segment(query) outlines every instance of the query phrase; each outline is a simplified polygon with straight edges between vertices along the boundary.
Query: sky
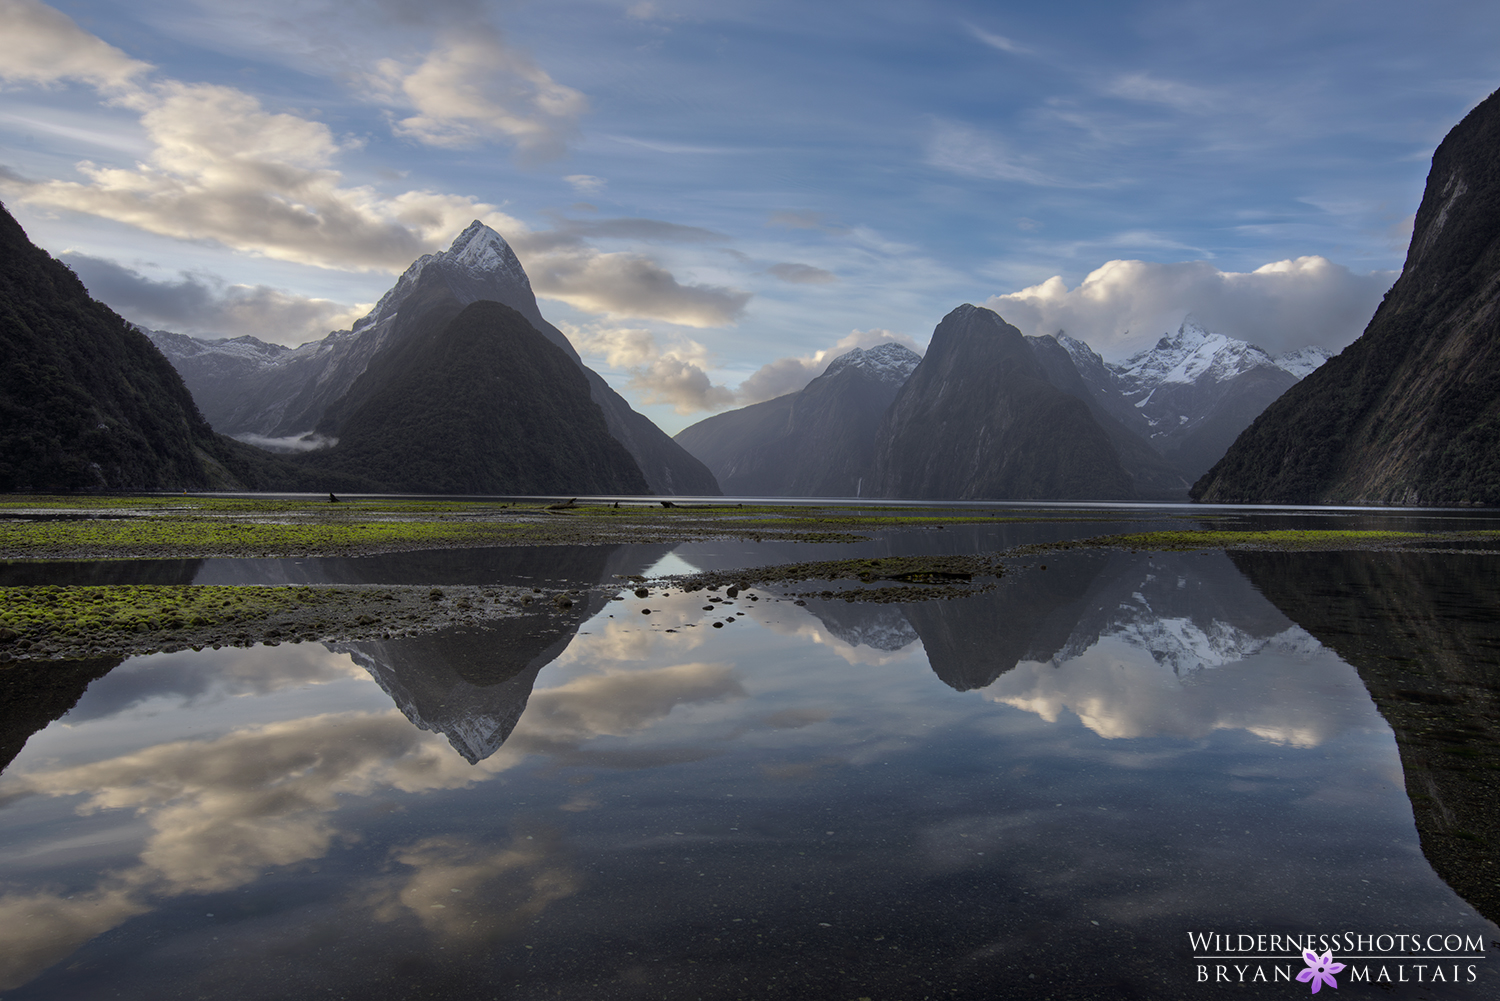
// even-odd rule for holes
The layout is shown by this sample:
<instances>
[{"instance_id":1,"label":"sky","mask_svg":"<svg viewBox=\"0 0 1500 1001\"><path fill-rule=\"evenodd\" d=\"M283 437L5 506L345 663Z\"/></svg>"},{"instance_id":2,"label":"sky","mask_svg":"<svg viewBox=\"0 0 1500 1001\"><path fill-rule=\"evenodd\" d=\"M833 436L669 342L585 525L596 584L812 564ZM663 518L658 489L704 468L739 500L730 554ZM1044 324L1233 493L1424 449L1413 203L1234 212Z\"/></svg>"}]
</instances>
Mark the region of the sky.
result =
<instances>
[{"instance_id":1,"label":"sky","mask_svg":"<svg viewBox=\"0 0 1500 1001\"><path fill-rule=\"evenodd\" d=\"M71 265L96 297L148 328L298 344L350 326L418 255L441 250L474 218L500 231L525 265L544 312L615 387L670 434L714 412L797 390L842 351L896 340L921 350L941 316L964 301L989 306L1030 335L1065 331L1114 361L1148 347L1187 318L1277 353L1316 343L1337 351L1356 337L1399 272L1433 150L1450 128L1500 84L1500 6L1490 2L1367 0L1057 3L720 0L130 0L0 0L0 197L36 243Z\"/></svg>"}]
</instances>

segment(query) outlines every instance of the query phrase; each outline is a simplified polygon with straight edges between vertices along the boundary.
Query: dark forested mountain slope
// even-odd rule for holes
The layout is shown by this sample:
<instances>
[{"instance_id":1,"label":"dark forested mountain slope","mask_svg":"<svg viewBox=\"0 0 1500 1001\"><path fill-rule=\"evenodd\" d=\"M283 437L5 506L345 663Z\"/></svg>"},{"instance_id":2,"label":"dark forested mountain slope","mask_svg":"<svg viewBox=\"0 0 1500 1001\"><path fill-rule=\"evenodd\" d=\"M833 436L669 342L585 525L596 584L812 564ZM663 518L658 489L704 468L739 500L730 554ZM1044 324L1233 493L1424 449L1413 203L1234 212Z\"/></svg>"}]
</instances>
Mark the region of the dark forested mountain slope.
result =
<instances>
[{"instance_id":1,"label":"dark forested mountain slope","mask_svg":"<svg viewBox=\"0 0 1500 1001\"><path fill-rule=\"evenodd\" d=\"M270 487L289 472L277 458L215 434L201 416L180 376L150 341L104 305L93 300L71 270L31 243L15 219L0 207L0 377L0 491L66 492L92 490L162 490Z\"/></svg>"},{"instance_id":2,"label":"dark forested mountain slope","mask_svg":"<svg viewBox=\"0 0 1500 1001\"><path fill-rule=\"evenodd\" d=\"M339 440L334 447L304 454L296 460L311 468L369 476L396 490L411 492L515 494L586 493L646 493L649 489L635 461L609 431L580 368L517 311L497 302L480 300L463 307L441 284L419 290L428 324L378 356L319 428Z\"/></svg>"},{"instance_id":3,"label":"dark forested mountain slope","mask_svg":"<svg viewBox=\"0 0 1500 1001\"><path fill-rule=\"evenodd\" d=\"M1223 502L1350 502L1416 504L1500 503L1500 236L1500 95L1497 91L1452 130L1435 152L1403 272L1358 340L1291 389L1264 412L1193 489L1194 499Z\"/></svg>"}]
</instances>

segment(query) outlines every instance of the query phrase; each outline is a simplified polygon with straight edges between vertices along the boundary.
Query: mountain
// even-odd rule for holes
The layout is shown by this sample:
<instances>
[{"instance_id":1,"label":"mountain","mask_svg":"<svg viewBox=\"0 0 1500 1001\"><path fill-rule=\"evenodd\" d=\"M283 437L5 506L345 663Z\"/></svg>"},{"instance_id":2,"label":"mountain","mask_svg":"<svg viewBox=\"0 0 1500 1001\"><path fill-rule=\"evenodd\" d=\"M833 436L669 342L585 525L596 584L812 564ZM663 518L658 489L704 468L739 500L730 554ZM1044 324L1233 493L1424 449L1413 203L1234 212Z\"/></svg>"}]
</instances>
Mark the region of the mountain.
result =
<instances>
[{"instance_id":1,"label":"mountain","mask_svg":"<svg viewBox=\"0 0 1500 1001\"><path fill-rule=\"evenodd\" d=\"M1053 386L1022 333L990 310L965 304L950 312L936 327L926 355L893 400L878 430L870 496L916 499L1125 499L1137 496L1132 481L1109 438L1084 401Z\"/></svg>"},{"instance_id":2,"label":"mountain","mask_svg":"<svg viewBox=\"0 0 1500 1001\"><path fill-rule=\"evenodd\" d=\"M351 328L294 348L284 348L247 337L216 341L152 331L149 335L180 371L215 429L253 441L304 438L326 423L328 412L352 389L380 353L432 327L424 312L433 302L451 302L461 307L480 301L498 302L517 312L580 370L611 434L630 453L644 475L649 492L664 494L719 494L713 475L644 416L637 413L596 373L586 367L567 338L541 316L526 272L504 238L476 220L443 252L425 255L412 264L369 314Z\"/></svg>"},{"instance_id":3,"label":"mountain","mask_svg":"<svg viewBox=\"0 0 1500 1001\"><path fill-rule=\"evenodd\" d=\"M884 412L922 358L901 344L887 343L868 349L856 348L832 361L824 372L800 391L734 411L719 414L684 429L674 439L708 467L727 494L744 496L862 496L869 478L874 456L875 435Z\"/></svg>"},{"instance_id":4,"label":"mountain","mask_svg":"<svg viewBox=\"0 0 1500 1001\"><path fill-rule=\"evenodd\" d=\"M650 490L633 457L610 432L580 368L518 312L498 302L479 300L462 307L442 283L425 283L408 301L409 308L420 300L421 323L375 357L350 390L326 409L316 431L336 444L294 457L304 467L366 476L400 492L484 494L646 493Z\"/></svg>"},{"instance_id":5,"label":"mountain","mask_svg":"<svg viewBox=\"0 0 1500 1001\"><path fill-rule=\"evenodd\" d=\"M1500 95L1498 91L1476 107L1447 135L1434 154L1404 268L1360 338L1281 397L1236 440L1226 455L1193 486L1193 499L1216 502L1361 503L1417 505L1500 504L1500 272Z\"/></svg>"},{"instance_id":6,"label":"mountain","mask_svg":"<svg viewBox=\"0 0 1500 1001\"><path fill-rule=\"evenodd\" d=\"M1153 347L1140 351L1121 364L1107 363L1084 342L1060 332L1054 340L1068 353L1098 406L1150 445L1192 482L1223 456L1230 444L1266 407L1328 358L1327 350L1313 346L1273 358L1261 348L1186 321L1175 334L1164 335Z\"/></svg>"},{"instance_id":7,"label":"mountain","mask_svg":"<svg viewBox=\"0 0 1500 1001\"><path fill-rule=\"evenodd\" d=\"M275 457L214 433L200 414L182 379L151 341L102 304L93 300L71 270L31 243L17 221L0 206L0 356L6 361L0 368L0 492L54 492L101 490L263 489L283 485L284 477L299 475Z\"/></svg>"},{"instance_id":8,"label":"mountain","mask_svg":"<svg viewBox=\"0 0 1500 1001\"><path fill-rule=\"evenodd\" d=\"M1049 382L1055 387L1084 402L1095 420L1108 436L1122 464L1130 476L1137 497L1178 501L1184 499L1191 481L1179 467L1161 455L1143 434L1118 417L1106 406L1107 399L1100 396L1082 376L1070 350L1053 338L1028 336L1026 340ZM1129 415L1134 425L1134 412Z\"/></svg>"}]
</instances>

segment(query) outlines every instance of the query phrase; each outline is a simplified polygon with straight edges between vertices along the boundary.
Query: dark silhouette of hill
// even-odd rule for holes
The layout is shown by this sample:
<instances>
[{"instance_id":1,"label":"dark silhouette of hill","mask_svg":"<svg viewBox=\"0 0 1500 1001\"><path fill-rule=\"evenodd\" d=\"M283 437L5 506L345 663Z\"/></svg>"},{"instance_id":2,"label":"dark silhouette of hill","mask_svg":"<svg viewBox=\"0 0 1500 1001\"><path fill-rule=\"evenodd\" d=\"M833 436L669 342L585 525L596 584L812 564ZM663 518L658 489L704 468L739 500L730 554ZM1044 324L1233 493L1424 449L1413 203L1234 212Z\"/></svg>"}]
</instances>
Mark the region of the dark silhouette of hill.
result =
<instances>
[{"instance_id":1,"label":"dark silhouette of hill","mask_svg":"<svg viewBox=\"0 0 1500 1001\"><path fill-rule=\"evenodd\" d=\"M533 494L560 493L647 493L650 489L632 457L610 433L581 369L516 310L497 302L479 301L464 306L441 284L432 283L411 294L403 308L423 318L417 328L376 356L344 397L326 412L318 431L338 438L337 446L296 457L307 468L363 475L405 492Z\"/></svg>"},{"instance_id":2,"label":"dark silhouette of hill","mask_svg":"<svg viewBox=\"0 0 1500 1001\"><path fill-rule=\"evenodd\" d=\"M200 414L182 379L148 338L90 295L71 270L31 243L19 223L0 206L0 404L0 492L66 492L108 490L258 489L297 488L303 474L274 456L214 433ZM318 482L312 489L345 488L344 482Z\"/></svg>"},{"instance_id":3,"label":"dark silhouette of hill","mask_svg":"<svg viewBox=\"0 0 1500 1001\"><path fill-rule=\"evenodd\" d=\"M1022 333L990 310L965 304L952 311L937 325L926 354L886 412L877 439L871 496L917 499L1125 499L1136 497L1136 490L1109 437L1083 400L1053 386Z\"/></svg>"},{"instance_id":4,"label":"dark silhouette of hill","mask_svg":"<svg viewBox=\"0 0 1500 1001\"><path fill-rule=\"evenodd\" d=\"M877 432L883 415L921 357L900 344L890 343L866 350L857 348L834 360L825 372L798 392L705 419L683 430L674 439L706 464L727 494L746 496L820 496L847 497L867 495Z\"/></svg>"}]
</instances>

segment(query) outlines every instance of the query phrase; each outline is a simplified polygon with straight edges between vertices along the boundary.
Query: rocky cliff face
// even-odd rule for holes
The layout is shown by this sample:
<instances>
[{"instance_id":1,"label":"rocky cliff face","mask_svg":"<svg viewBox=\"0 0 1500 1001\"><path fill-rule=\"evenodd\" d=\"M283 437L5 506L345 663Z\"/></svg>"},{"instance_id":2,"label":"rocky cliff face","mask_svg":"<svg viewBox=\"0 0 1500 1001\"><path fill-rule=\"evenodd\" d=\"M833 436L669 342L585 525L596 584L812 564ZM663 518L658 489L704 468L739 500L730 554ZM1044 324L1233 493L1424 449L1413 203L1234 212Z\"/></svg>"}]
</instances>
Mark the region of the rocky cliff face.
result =
<instances>
[{"instance_id":1,"label":"rocky cliff face","mask_svg":"<svg viewBox=\"0 0 1500 1001\"><path fill-rule=\"evenodd\" d=\"M1404 269L1361 337L1270 406L1193 488L1193 498L1205 501L1424 504L1500 504L1500 305L1500 95L1487 98L1449 133L1434 155Z\"/></svg>"},{"instance_id":2,"label":"rocky cliff face","mask_svg":"<svg viewBox=\"0 0 1500 1001\"><path fill-rule=\"evenodd\" d=\"M990 310L966 304L950 312L935 329L927 353L886 412L877 439L871 496L917 499L1128 499L1138 494L1109 437L1082 400L1053 386L1022 333Z\"/></svg>"},{"instance_id":3,"label":"rocky cliff face","mask_svg":"<svg viewBox=\"0 0 1500 1001\"><path fill-rule=\"evenodd\" d=\"M855 349L832 361L825 372L797 393L714 416L683 430L674 439L709 467L726 493L745 496L811 496L852 497L866 495L874 457L875 435L885 411L920 360L919 354L892 342L869 349Z\"/></svg>"},{"instance_id":4,"label":"rocky cliff face","mask_svg":"<svg viewBox=\"0 0 1500 1001\"><path fill-rule=\"evenodd\" d=\"M644 416L635 412L599 375L586 367L567 338L541 315L524 268L500 234L476 221L457 237L448 251L423 256L413 263L373 309L349 331L340 331L290 350L248 338L214 341L155 331L150 336L182 374L214 429L252 441L300 438L328 422L329 414L370 368L376 357L431 325L426 314L429 304L440 299L464 306L477 301L496 301L518 312L581 371L613 437L625 447L645 475L648 492L668 494L719 494L713 475Z\"/></svg>"}]
</instances>

